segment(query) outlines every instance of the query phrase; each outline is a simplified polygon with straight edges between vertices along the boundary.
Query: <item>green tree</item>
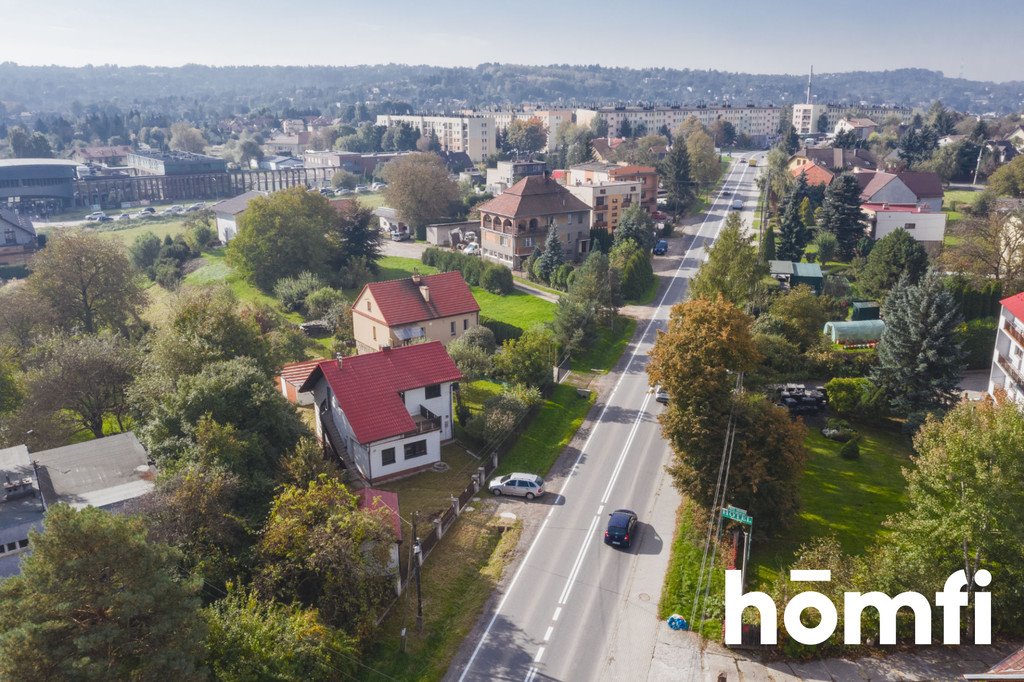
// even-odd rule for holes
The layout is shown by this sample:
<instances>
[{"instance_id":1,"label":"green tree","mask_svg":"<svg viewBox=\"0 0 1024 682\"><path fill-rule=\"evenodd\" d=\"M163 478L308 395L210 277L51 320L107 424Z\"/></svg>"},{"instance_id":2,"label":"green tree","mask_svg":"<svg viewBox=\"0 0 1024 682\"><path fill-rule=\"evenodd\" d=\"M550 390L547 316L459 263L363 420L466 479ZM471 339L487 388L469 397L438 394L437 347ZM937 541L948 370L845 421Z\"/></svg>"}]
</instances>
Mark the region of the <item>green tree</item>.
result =
<instances>
[{"instance_id":1,"label":"green tree","mask_svg":"<svg viewBox=\"0 0 1024 682\"><path fill-rule=\"evenodd\" d=\"M691 174L691 168L689 155L685 142L685 137L680 137L678 131L674 137L675 142L671 147L668 154L662 163L661 172L661 181L667 192L667 197L677 220L681 214L685 212L692 202L694 194L694 184Z\"/></svg>"},{"instance_id":2,"label":"green tree","mask_svg":"<svg viewBox=\"0 0 1024 682\"><path fill-rule=\"evenodd\" d=\"M356 204L340 210L340 217L334 221L328 234L328 241L333 255L331 266L336 270L345 270L357 262L365 263L375 275L379 270L378 262L382 255L383 244L382 235L376 218L370 208Z\"/></svg>"},{"instance_id":3,"label":"green tree","mask_svg":"<svg viewBox=\"0 0 1024 682\"><path fill-rule=\"evenodd\" d=\"M780 143L787 154L792 155L798 151L800 147L800 142L799 137L794 126L790 125L789 129L786 135Z\"/></svg>"},{"instance_id":4,"label":"green tree","mask_svg":"<svg viewBox=\"0 0 1024 682\"><path fill-rule=\"evenodd\" d=\"M622 296L629 299L640 299L648 290L655 278L650 256L633 239L625 239L615 244L609 255L610 264L617 275Z\"/></svg>"},{"instance_id":5,"label":"green tree","mask_svg":"<svg viewBox=\"0 0 1024 682\"><path fill-rule=\"evenodd\" d=\"M336 629L322 623L317 610L260 599L255 593L233 590L226 597L204 610L209 629L207 662L217 680L228 682L247 682L251 680L304 680L312 682L332 682L340 675L354 678L357 674L358 649L354 640Z\"/></svg>"},{"instance_id":6,"label":"green tree","mask_svg":"<svg viewBox=\"0 0 1024 682\"><path fill-rule=\"evenodd\" d=\"M296 602L318 609L325 622L360 640L366 640L375 627L376 619L391 590L393 570L390 566L390 548L396 539L386 510L360 510L356 498L337 480L322 477L304 487L285 485L275 499L258 548L261 565L257 582L263 595L285 602Z\"/></svg>"},{"instance_id":7,"label":"green tree","mask_svg":"<svg viewBox=\"0 0 1024 682\"><path fill-rule=\"evenodd\" d=\"M332 187L337 188L353 189L360 183L360 178L353 173L343 170L339 170L332 175L331 183Z\"/></svg>"},{"instance_id":8,"label":"green tree","mask_svg":"<svg viewBox=\"0 0 1024 682\"><path fill-rule=\"evenodd\" d=\"M687 137L685 141L690 162L692 178L696 181L698 185L705 188L709 187L717 180L721 173L721 169L718 156L715 150L715 144L709 135L703 131L696 131Z\"/></svg>"},{"instance_id":9,"label":"green tree","mask_svg":"<svg viewBox=\"0 0 1024 682\"><path fill-rule=\"evenodd\" d=\"M908 276L904 275L890 292L882 308L882 318L887 322L878 346L878 363L872 373L872 381L880 387L894 409L902 415L941 409L952 403L956 397L963 368L963 358L956 331L962 320L951 294L944 288L940 274L930 270L917 285L911 284Z\"/></svg>"},{"instance_id":10,"label":"green tree","mask_svg":"<svg viewBox=\"0 0 1024 682\"><path fill-rule=\"evenodd\" d=\"M556 225L551 225L548 229L543 252L535 262L535 271L539 273L544 282L549 282L552 275L565 261L564 255L561 242L558 236Z\"/></svg>"},{"instance_id":11,"label":"green tree","mask_svg":"<svg viewBox=\"0 0 1024 682\"><path fill-rule=\"evenodd\" d=\"M27 358L32 347L43 337L50 333L57 324L57 315L46 298L42 297L36 290L28 286L0 286L0 344L5 344L17 351L21 357Z\"/></svg>"},{"instance_id":12,"label":"green tree","mask_svg":"<svg viewBox=\"0 0 1024 682\"><path fill-rule=\"evenodd\" d=\"M649 253L655 244L655 226L653 220L640 205L634 204L623 211L619 223L614 232L614 240L616 244L626 240L633 240L644 253Z\"/></svg>"},{"instance_id":13,"label":"green tree","mask_svg":"<svg viewBox=\"0 0 1024 682\"><path fill-rule=\"evenodd\" d=\"M818 118L816 122L816 131L819 133L825 133L829 132L829 128L827 115L823 112Z\"/></svg>"},{"instance_id":14,"label":"green tree","mask_svg":"<svg viewBox=\"0 0 1024 682\"><path fill-rule=\"evenodd\" d=\"M558 343L553 331L543 326L536 326L527 330L517 339L510 339L504 342L499 352L494 355L493 361L494 371L497 376L511 383L533 386L543 388L552 381L552 368L557 361Z\"/></svg>"},{"instance_id":15,"label":"green tree","mask_svg":"<svg viewBox=\"0 0 1024 682\"><path fill-rule=\"evenodd\" d=\"M142 519L116 515L91 507L77 511L63 503L48 509L45 532L32 531L29 536L33 552L22 560L21 574L0 582L0 598L6 606L0 614L0 678L30 682L62 679L85 680L198 680L204 677L201 666L205 632L199 613L196 584L177 579L176 556L167 546L147 542Z\"/></svg>"},{"instance_id":16,"label":"green tree","mask_svg":"<svg viewBox=\"0 0 1024 682\"><path fill-rule=\"evenodd\" d=\"M839 250L839 242L833 233L823 231L818 233L813 242L817 247L817 259L823 265L834 260Z\"/></svg>"},{"instance_id":17,"label":"green tree","mask_svg":"<svg viewBox=\"0 0 1024 682\"><path fill-rule=\"evenodd\" d=\"M714 299L720 294L735 305L742 305L749 300L757 283L768 274L768 266L759 256L752 237L743 235L743 227L738 214L733 211L727 218L718 238L708 251L708 258L701 266L690 287L691 295L696 298Z\"/></svg>"},{"instance_id":18,"label":"green tree","mask_svg":"<svg viewBox=\"0 0 1024 682\"><path fill-rule=\"evenodd\" d=\"M929 417L915 438L915 466L907 469L906 510L888 519L881 554L874 562L876 581L885 586L886 593L894 594L903 589L926 593L940 591L947 577L955 571L965 571L968 581L967 591L970 596L977 588L975 577L980 569L988 569L996 577L989 588L993 603L1003 605L993 610L993 632L1019 632L1023 611L1018 589L1024 579L1024 547L1020 534L1024 510L1017 499L1024 480L1024 418L1011 401L1000 401L996 404L981 402L961 402L940 421ZM973 624L969 614L964 628L970 633Z\"/></svg>"},{"instance_id":19,"label":"green tree","mask_svg":"<svg viewBox=\"0 0 1024 682\"><path fill-rule=\"evenodd\" d=\"M927 125L919 128L910 127L899 140L897 151L900 159L910 167L915 167L927 161L938 147L938 135L934 129Z\"/></svg>"},{"instance_id":20,"label":"green tree","mask_svg":"<svg viewBox=\"0 0 1024 682\"><path fill-rule=\"evenodd\" d=\"M541 151L547 144L547 131L543 123L539 118L534 117L527 120L519 119L513 120L507 128L507 145L520 156L531 156Z\"/></svg>"},{"instance_id":21,"label":"green tree","mask_svg":"<svg viewBox=\"0 0 1024 682\"><path fill-rule=\"evenodd\" d=\"M185 121L180 121L170 125L171 135L169 146L173 150L202 154L207 146L207 142L200 130Z\"/></svg>"},{"instance_id":22,"label":"green tree","mask_svg":"<svg viewBox=\"0 0 1024 682\"><path fill-rule=\"evenodd\" d=\"M468 340L464 336L450 342L446 348L451 359L455 363L466 382L472 382L489 375L491 371L491 355L479 346Z\"/></svg>"},{"instance_id":23,"label":"green tree","mask_svg":"<svg viewBox=\"0 0 1024 682\"><path fill-rule=\"evenodd\" d=\"M1006 211L992 211L986 216L970 218L959 222L954 228L954 233L960 241L943 250L941 259L950 271L967 273L982 281L1002 282L1005 289L1024 290L1024 230L1019 229L1024 223L1024 208Z\"/></svg>"},{"instance_id":24,"label":"green tree","mask_svg":"<svg viewBox=\"0 0 1024 682\"><path fill-rule=\"evenodd\" d=\"M124 250L118 243L96 234L79 231L63 231L48 242L47 247L34 256L29 284L55 311L62 326L67 329L79 329L87 333L94 333L103 328L126 330L130 321L137 321L146 299L135 270Z\"/></svg>"},{"instance_id":25,"label":"green tree","mask_svg":"<svg viewBox=\"0 0 1024 682\"><path fill-rule=\"evenodd\" d=\"M777 259L777 251L775 231L773 225L769 224L764 233L764 237L760 246L761 259L766 262Z\"/></svg>"},{"instance_id":26,"label":"green tree","mask_svg":"<svg viewBox=\"0 0 1024 682\"><path fill-rule=\"evenodd\" d=\"M244 277L265 291L269 291L277 280L306 271L321 273L325 271L330 255L327 233L338 220L338 214L325 197L316 192L307 191L304 187L293 187L268 196L253 198L244 214L240 217L238 234L229 242L226 252L227 261Z\"/></svg>"},{"instance_id":27,"label":"green tree","mask_svg":"<svg viewBox=\"0 0 1024 682\"><path fill-rule=\"evenodd\" d=\"M581 267L577 269L566 294L560 297L553 322L553 329L563 349L572 352L596 340L598 325L609 324L614 320L621 301L619 290L619 274L610 265L610 257L598 252L592 252ZM619 244L638 253L634 243Z\"/></svg>"},{"instance_id":28,"label":"green tree","mask_svg":"<svg viewBox=\"0 0 1024 682\"><path fill-rule=\"evenodd\" d=\"M800 213L801 219L805 226L809 228L815 226L815 220L813 208L809 197L804 196L800 203ZM806 177L804 173L801 174Z\"/></svg>"},{"instance_id":29,"label":"green tree","mask_svg":"<svg viewBox=\"0 0 1024 682\"><path fill-rule=\"evenodd\" d=\"M802 219L800 212L800 206L801 198L795 190L789 196L785 202L781 218L779 223L780 229L777 251L779 259L784 260L798 262L802 260L805 249L810 239L810 234Z\"/></svg>"},{"instance_id":30,"label":"green tree","mask_svg":"<svg viewBox=\"0 0 1024 682\"><path fill-rule=\"evenodd\" d=\"M774 298L768 310L769 314L787 323L793 331L787 338L797 344L803 352L820 342L824 325L830 318L830 313L823 298L818 296L812 288L806 285L799 285L784 294Z\"/></svg>"},{"instance_id":31,"label":"green tree","mask_svg":"<svg viewBox=\"0 0 1024 682\"><path fill-rule=\"evenodd\" d=\"M431 152L402 155L384 165L381 175L388 184L383 193L387 204L396 210L397 214L417 231L417 239L425 239L426 225L432 220L448 215L451 205L459 199L458 185L450 180L448 171L439 157Z\"/></svg>"},{"instance_id":32,"label":"green tree","mask_svg":"<svg viewBox=\"0 0 1024 682\"><path fill-rule=\"evenodd\" d=\"M833 234L839 242L841 257L848 260L852 257L857 243L864 235L864 215L860 208L860 188L856 178L851 173L843 173L836 177L826 190L819 221L822 229Z\"/></svg>"},{"instance_id":33,"label":"green tree","mask_svg":"<svg viewBox=\"0 0 1024 682\"><path fill-rule=\"evenodd\" d=\"M858 284L861 292L866 296L875 300L883 301L887 293L904 274L911 284L916 284L928 269L928 255L923 246L910 235L905 229L899 228L876 242L869 254L865 266L858 276Z\"/></svg>"},{"instance_id":34,"label":"green tree","mask_svg":"<svg viewBox=\"0 0 1024 682\"><path fill-rule=\"evenodd\" d=\"M594 136L590 127L568 122L562 124L558 127L555 137L555 148L552 166L556 168L567 168L571 166L589 161L592 157L592 151L590 143Z\"/></svg>"},{"instance_id":35,"label":"green tree","mask_svg":"<svg viewBox=\"0 0 1024 682\"><path fill-rule=\"evenodd\" d=\"M999 196L1024 197L1024 155L1019 155L1012 160L998 169L989 177L988 190Z\"/></svg>"}]
</instances>

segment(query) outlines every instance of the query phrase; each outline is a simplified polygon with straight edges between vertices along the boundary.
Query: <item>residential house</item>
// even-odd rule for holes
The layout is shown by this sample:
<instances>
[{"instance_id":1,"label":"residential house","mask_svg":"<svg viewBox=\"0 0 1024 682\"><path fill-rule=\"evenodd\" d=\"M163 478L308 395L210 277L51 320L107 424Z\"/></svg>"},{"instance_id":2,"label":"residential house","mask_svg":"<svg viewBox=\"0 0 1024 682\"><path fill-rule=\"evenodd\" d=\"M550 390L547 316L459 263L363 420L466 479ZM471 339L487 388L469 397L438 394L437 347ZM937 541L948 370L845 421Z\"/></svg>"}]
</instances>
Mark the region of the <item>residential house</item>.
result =
<instances>
[{"instance_id":1,"label":"residential house","mask_svg":"<svg viewBox=\"0 0 1024 682\"><path fill-rule=\"evenodd\" d=\"M589 162L572 166L569 170L565 180L566 186L626 181L640 183L640 202L650 216L657 212L658 174L654 167L648 166L617 164L598 162Z\"/></svg>"},{"instance_id":2,"label":"residential house","mask_svg":"<svg viewBox=\"0 0 1024 682\"><path fill-rule=\"evenodd\" d=\"M941 179L935 172L923 172L903 171L896 173L878 172L855 172L861 191L862 204L919 205L929 212L941 212L944 193Z\"/></svg>"},{"instance_id":3,"label":"residential house","mask_svg":"<svg viewBox=\"0 0 1024 682\"><path fill-rule=\"evenodd\" d=\"M836 174L856 169L869 170L875 170L878 166L869 151L861 149L826 148L803 148L790 157L787 166L790 171L814 164L821 166Z\"/></svg>"},{"instance_id":4,"label":"residential house","mask_svg":"<svg viewBox=\"0 0 1024 682\"><path fill-rule=\"evenodd\" d=\"M529 176L521 180L500 195L478 206L481 224L481 256L520 270L523 260L531 255L535 248L542 248L549 230L555 230L568 259L575 260L584 257L590 250L590 207L546 174L542 176Z\"/></svg>"},{"instance_id":5,"label":"residential house","mask_svg":"<svg viewBox=\"0 0 1024 682\"><path fill-rule=\"evenodd\" d=\"M963 674L964 679L970 682L1024 682L1024 647L1009 655L985 672L981 673Z\"/></svg>"},{"instance_id":6,"label":"residential house","mask_svg":"<svg viewBox=\"0 0 1024 682\"><path fill-rule=\"evenodd\" d=\"M1018 150L1024 150L1024 127L1018 126L1014 131L1007 135L1005 139L1013 143Z\"/></svg>"},{"instance_id":7,"label":"residential house","mask_svg":"<svg viewBox=\"0 0 1024 682\"><path fill-rule=\"evenodd\" d=\"M386 347L399 347L423 339L447 344L478 324L480 307L459 271L453 271L431 275L414 275L410 277L366 284L352 304L353 333L359 353L374 352Z\"/></svg>"},{"instance_id":8,"label":"residential house","mask_svg":"<svg viewBox=\"0 0 1024 682\"><path fill-rule=\"evenodd\" d=\"M802 173L806 173L806 179L809 186L823 185L827 187L831 184L834 179L836 174L818 163L811 162L790 168L790 173L794 178L798 178Z\"/></svg>"},{"instance_id":9,"label":"residential house","mask_svg":"<svg viewBox=\"0 0 1024 682\"><path fill-rule=\"evenodd\" d=\"M265 142L262 146L264 153L271 156L275 155L302 156L309 145L312 133L304 130L290 134L279 134L274 136Z\"/></svg>"},{"instance_id":10,"label":"residential house","mask_svg":"<svg viewBox=\"0 0 1024 682\"><path fill-rule=\"evenodd\" d=\"M473 169L475 167L473 161L465 151L446 151L442 150L436 152L450 173L454 174Z\"/></svg>"},{"instance_id":11,"label":"residential house","mask_svg":"<svg viewBox=\"0 0 1024 682\"><path fill-rule=\"evenodd\" d=\"M905 229L915 240L920 242L930 254L937 255L941 249L945 232L947 216L945 212L928 210L923 204L913 204L907 205L866 203L861 206L868 218L870 235L875 239L880 239L900 228Z\"/></svg>"},{"instance_id":12,"label":"residential house","mask_svg":"<svg viewBox=\"0 0 1024 682\"><path fill-rule=\"evenodd\" d=\"M1012 140L987 140L984 144L985 149L991 156L997 164L1002 165L1010 162L1020 153Z\"/></svg>"},{"instance_id":13,"label":"residential house","mask_svg":"<svg viewBox=\"0 0 1024 682\"><path fill-rule=\"evenodd\" d=\"M19 573L21 556L30 550L29 531L42 530L46 508L62 502L79 509L90 506L113 511L120 511L128 502L154 490L155 470L146 451L131 431L120 434L30 454L25 444L0 450L0 476L3 486L3 494L0 498L0 578Z\"/></svg>"},{"instance_id":14,"label":"residential house","mask_svg":"<svg viewBox=\"0 0 1024 682\"><path fill-rule=\"evenodd\" d=\"M838 121L833 130L834 135L838 135L842 133L853 132L858 139L866 141L871 134L877 131L878 126L875 122L868 118L854 117L843 117Z\"/></svg>"},{"instance_id":15,"label":"residential house","mask_svg":"<svg viewBox=\"0 0 1024 682\"><path fill-rule=\"evenodd\" d=\"M313 359L285 364L281 369L278 376L278 386L283 396L293 403L301 406L313 404L313 397L311 393L299 393L299 388L309 376L314 368L323 360Z\"/></svg>"},{"instance_id":16,"label":"residential house","mask_svg":"<svg viewBox=\"0 0 1024 682\"><path fill-rule=\"evenodd\" d=\"M115 145L113 146L94 146L79 148L73 153L72 158L77 161L84 164L98 164L106 166L122 166L126 164L128 155L132 152L131 147L126 145Z\"/></svg>"},{"instance_id":17,"label":"residential house","mask_svg":"<svg viewBox=\"0 0 1024 682\"><path fill-rule=\"evenodd\" d=\"M616 157L616 150L627 140L624 138L614 138L610 136L603 138L596 138L592 140L590 144L593 156L598 162L605 163L611 163L615 161Z\"/></svg>"},{"instance_id":18,"label":"residential house","mask_svg":"<svg viewBox=\"0 0 1024 682\"><path fill-rule=\"evenodd\" d=\"M371 485L423 471L441 460L441 444L453 438L452 402L453 385L461 379L461 374L440 342L429 342L325 361L318 364L299 390L314 393L317 434L342 462Z\"/></svg>"},{"instance_id":19,"label":"residential house","mask_svg":"<svg viewBox=\"0 0 1024 682\"><path fill-rule=\"evenodd\" d=\"M238 196L215 203L210 207L216 217L218 237L222 243L227 244L237 233L239 228L238 221L241 216L247 209L251 201L258 197L267 196L266 192L255 190L250 190Z\"/></svg>"},{"instance_id":20,"label":"residential house","mask_svg":"<svg viewBox=\"0 0 1024 682\"><path fill-rule=\"evenodd\" d=\"M26 216L20 215L0 206L0 265L25 265L36 250L38 243L37 235L31 220Z\"/></svg>"},{"instance_id":21,"label":"residential house","mask_svg":"<svg viewBox=\"0 0 1024 682\"><path fill-rule=\"evenodd\" d=\"M495 168L486 169L486 183L487 190L493 193L501 193L525 177L533 175L543 175L547 169L547 164L542 161L498 161Z\"/></svg>"},{"instance_id":22,"label":"residential house","mask_svg":"<svg viewBox=\"0 0 1024 682\"><path fill-rule=\"evenodd\" d=\"M603 229L611 233L617 228L622 215L626 208L639 203L640 199L640 184L636 182L618 182L612 181L581 184L569 184L565 187L571 194L585 203L590 209L590 225L592 229Z\"/></svg>"},{"instance_id":23,"label":"residential house","mask_svg":"<svg viewBox=\"0 0 1024 682\"><path fill-rule=\"evenodd\" d=\"M1024 407L1024 293L1019 293L1002 300L990 374L988 393L994 396L997 390L1005 391L1007 398Z\"/></svg>"}]
</instances>

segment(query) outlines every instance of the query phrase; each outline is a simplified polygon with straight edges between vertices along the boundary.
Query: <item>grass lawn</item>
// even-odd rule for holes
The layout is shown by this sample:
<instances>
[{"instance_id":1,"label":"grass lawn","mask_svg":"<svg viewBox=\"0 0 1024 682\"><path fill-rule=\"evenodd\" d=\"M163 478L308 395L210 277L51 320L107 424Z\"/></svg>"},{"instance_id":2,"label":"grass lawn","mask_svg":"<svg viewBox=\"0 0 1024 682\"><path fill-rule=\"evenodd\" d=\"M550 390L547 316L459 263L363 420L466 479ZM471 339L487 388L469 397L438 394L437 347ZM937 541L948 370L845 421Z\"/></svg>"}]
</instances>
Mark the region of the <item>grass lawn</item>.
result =
<instances>
[{"instance_id":1,"label":"grass lawn","mask_svg":"<svg viewBox=\"0 0 1024 682\"><path fill-rule=\"evenodd\" d=\"M199 285L225 282L236 295L240 301L247 301L265 303L273 307L284 314L286 318L295 323L303 322L302 316L297 313L285 313L277 299L270 295L265 293L232 270L225 260L225 249L221 247L205 251L201 257L207 262L196 270L188 274L184 279L184 284Z\"/></svg>"},{"instance_id":2,"label":"grass lawn","mask_svg":"<svg viewBox=\"0 0 1024 682\"><path fill-rule=\"evenodd\" d=\"M691 502L684 501L677 514L676 532L672 542L669 567L666 573L659 608L659 618L665 619L674 614L682 615L688 622L691 617L703 553L706 527L698 522L699 514ZM710 616L700 626L699 631L703 636L718 641L722 634L722 623L721 619L724 597L724 572L720 569L723 561L716 561L717 566L708 596L705 611Z\"/></svg>"},{"instance_id":3,"label":"grass lawn","mask_svg":"<svg viewBox=\"0 0 1024 682\"><path fill-rule=\"evenodd\" d=\"M410 518L414 512L418 511L425 524L432 514L438 513L450 506L450 496L459 496L470 482L470 478L480 464L478 460L468 454L460 445L452 443L442 447L442 461L448 465L448 470L444 472L428 470L406 478L379 486L383 489L398 492L400 513L406 518Z\"/></svg>"},{"instance_id":4,"label":"grass lawn","mask_svg":"<svg viewBox=\"0 0 1024 682\"><path fill-rule=\"evenodd\" d=\"M598 340L583 352L572 359L571 367L573 371L607 373L616 363L635 332L637 320L619 315L616 320L613 328L601 328Z\"/></svg>"},{"instance_id":5,"label":"grass lawn","mask_svg":"<svg viewBox=\"0 0 1024 682\"><path fill-rule=\"evenodd\" d=\"M126 223L104 223L102 229L96 226L102 224L89 224L86 229L120 242L129 247L137 237L147 232L151 232L161 239L168 235L173 238L185 232L184 221L180 219L165 220L133 221ZM36 229L41 234L51 235L57 228L40 224ZM120 228L122 224L128 226L123 229L116 229L108 226L116 226Z\"/></svg>"},{"instance_id":6,"label":"grass lawn","mask_svg":"<svg viewBox=\"0 0 1024 682\"><path fill-rule=\"evenodd\" d=\"M973 205L980 197L982 192L978 191L962 190L945 190L943 198L943 209L954 209L954 203L962 205L964 204Z\"/></svg>"},{"instance_id":7,"label":"grass lawn","mask_svg":"<svg viewBox=\"0 0 1024 682\"><path fill-rule=\"evenodd\" d=\"M810 452L810 458L800 485L802 509L790 531L781 537L760 540L755 536L753 544L754 584L769 585L791 562L795 551L813 538L831 534L836 536L845 551L852 554L861 554L883 534L881 524L886 517L902 509L905 482L900 469L909 465L911 450L908 440L897 431L883 427L853 424L861 435L860 460L850 461L839 458L837 454L841 444L824 438L817 427L810 427L805 442Z\"/></svg>"},{"instance_id":8,"label":"grass lawn","mask_svg":"<svg viewBox=\"0 0 1024 682\"><path fill-rule=\"evenodd\" d=\"M557 296L562 296L565 292L555 289L538 282L531 281L531 280L514 275L513 277L514 281L522 284L551 294Z\"/></svg>"},{"instance_id":9,"label":"grass lawn","mask_svg":"<svg viewBox=\"0 0 1024 682\"><path fill-rule=\"evenodd\" d=\"M416 623L416 592L414 587L407 589L388 614L374 638L374 644L363 658L364 668L359 669L358 678L364 680L434 681L442 679L460 644L475 624L484 605L501 578L505 568L514 557L521 530L518 525L503 531L489 522L491 514L486 510L465 511L425 561L421 573L424 622L423 635L418 634ZM407 630L406 651L401 651L401 629Z\"/></svg>"},{"instance_id":10,"label":"grass lawn","mask_svg":"<svg viewBox=\"0 0 1024 682\"><path fill-rule=\"evenodd\" d=\"M416 272L422 275L426 275L435 274L439 272L437 268L423 264L422 262L416 259L396 256L384 256L378 262L380 269L379 280L384 280L399 279L411 276Z\"/></svg>"},{"instance_id":11,"label":"grass lawn","mask_svg":"<svg viewBox=\"0 0 1024 682\"><path fill-rule=\"evenodd\" d=\"M537 324L549 322L554 319L556 304L533 295L516 290L509 294L503 295L493 294L479 287L472 287L472 292L481 308L481 316L516 327L524 331Z\"/></svg>"},{"instance_id":12,"label":"grass lawn","mask_svg":"<svg viewBox=\"0 0 1024 682\"><path fill-rule=\"evenodd\" d=\"M535 472L542 476L546 475L560 454L574 436L597 396L593 391L587 398L580 397L573 386L561 384L554 387L551 396L543 401L511 450L503 457L494 475L500 475L517 471Z\"/></svg>"}]
</instances>

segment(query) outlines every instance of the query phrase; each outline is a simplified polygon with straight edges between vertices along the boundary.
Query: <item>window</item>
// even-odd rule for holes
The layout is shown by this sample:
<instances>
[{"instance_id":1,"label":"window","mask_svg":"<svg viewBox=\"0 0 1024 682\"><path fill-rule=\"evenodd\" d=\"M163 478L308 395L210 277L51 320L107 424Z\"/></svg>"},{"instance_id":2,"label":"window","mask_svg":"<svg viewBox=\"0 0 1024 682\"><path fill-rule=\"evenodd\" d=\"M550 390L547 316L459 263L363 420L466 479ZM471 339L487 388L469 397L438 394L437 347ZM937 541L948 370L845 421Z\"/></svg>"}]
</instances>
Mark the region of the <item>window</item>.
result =
<instances>
[{"instance_id":1,"label":"window","mask_svg":"<svg viewBox=\"0 0 1024 682\"><path fill-rule=\"evenodd\" d=\"M433 385L429 385L425 387L425 396L427 399L438 398L441 396L441 388L440 384L435 384Z\"/></svg>"},{"instance_id":2,"label":"window","mask_svg":"<svg viewBox=\"0 0 1024 682\"><path fill-rule=\"evenodd\" d=\"M404 459L407 460L418 457L423 456L427 454L427 447L426 440L422 440L409 443L404 444Z\"/></svg>"},{"instance_id":3,"label":"window","mask_svg":"<svg viewBox=\"0 0 1024 682\"><path fill-rule=\"evenodd\" d=\"M368 300L366 304L367 306L367 310L368 312L372 312L372 301L370 301Z\"/></svg>"},{"instance_id":4,"label":"window","mask_svg":"<svg viewBox=\"0 0 1024 682\"><path fill-rule=\"evenodd\" d=\"M14 542L10 542L6 544L7 551L14 551L16 548L16 543Z\"/></svg>"},{"instance_id":5,"label":"window","mask_svg":"<svg viewBox=\"0 0 1024 682\"><path fill-rule=\"evenodd\" d=\"M903 227L907 230L912 230L916 228L916 223L906 223Z\"/></svg>"},{"instance_id":6,"label":"window","mask_svg":"<svg viewBox=\"0 0 1024 682\"><path fill-rule=\"evenodd\" d=\"M23 539L18 541L18 547L20 548L24 548L28 546L28 541L27 539Z\"/></svg>"},{"instance_id":7,"label":"window","mask_svg":"<svg viewBox=\"0 0 1024 682\"><path fill-rule=\"evenodd\" d=\"M463 329L464 331L468 330L468 318L464 318L463 323Z\"/></svg>"},{"instance_id":8,"label":"window","mask_svg":"<svg viewBox=\"0 0 1024 682\"><path fill-rule=\"evenodd\" d=\"M390 465L395 464L396 460L396 448L390 447L391 448L386 448L381 451L381 457L382 465Z\"/></svg>"},{"instance_id":9,"label":"window","mask_svg":"<svg viewBox=\"0 0 1024 682\"><path fill-rule=\"evenodd\" d=\"M4 239L6 244L15 244L15 233L13 229L6 229L4 232Z\"/></svg>"},{"instance_id":10,"label":"window","mask_svg":"<svg viewBox=\"0 0 1024 682\"><path fill-rule=\"evenodd\" d=\"M456 323L454 320L450 322L450 332L451 336L455 336L457 332L456 331Z\"/></svg>"},{"instance_id":11,"label":"window","mask_svg":"<svg viewBox=\"0 0 1024 682\"><path fill-rule=\"evenodd\" d=\"M376 327L374 325L372 328L371 326L372 336L372 340L376 341L377 339Z\"/></svg>"}]
</instances>

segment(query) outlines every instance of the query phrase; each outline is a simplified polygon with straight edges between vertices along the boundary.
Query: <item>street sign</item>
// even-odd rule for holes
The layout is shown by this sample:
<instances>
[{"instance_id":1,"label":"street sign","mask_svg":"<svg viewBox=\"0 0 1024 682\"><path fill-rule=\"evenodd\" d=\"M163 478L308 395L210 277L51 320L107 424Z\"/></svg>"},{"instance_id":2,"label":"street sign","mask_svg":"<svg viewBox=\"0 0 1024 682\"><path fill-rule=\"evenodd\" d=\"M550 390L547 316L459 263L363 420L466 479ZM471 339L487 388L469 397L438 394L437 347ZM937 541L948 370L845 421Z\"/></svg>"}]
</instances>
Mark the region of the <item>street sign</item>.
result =
<instances>
[{"instance_id":1,"label":"street sign","mask_svg":"<svg viewBox=\"0 0 1024 682\"><path fill-rule=\"evenodd\" d=\"M722 509L721 512L722 516L727 519L732 520L744 525L752 525L752 517L745 512L747 511L731 506L729 506Z\"/></svg>"}]
</instances>

